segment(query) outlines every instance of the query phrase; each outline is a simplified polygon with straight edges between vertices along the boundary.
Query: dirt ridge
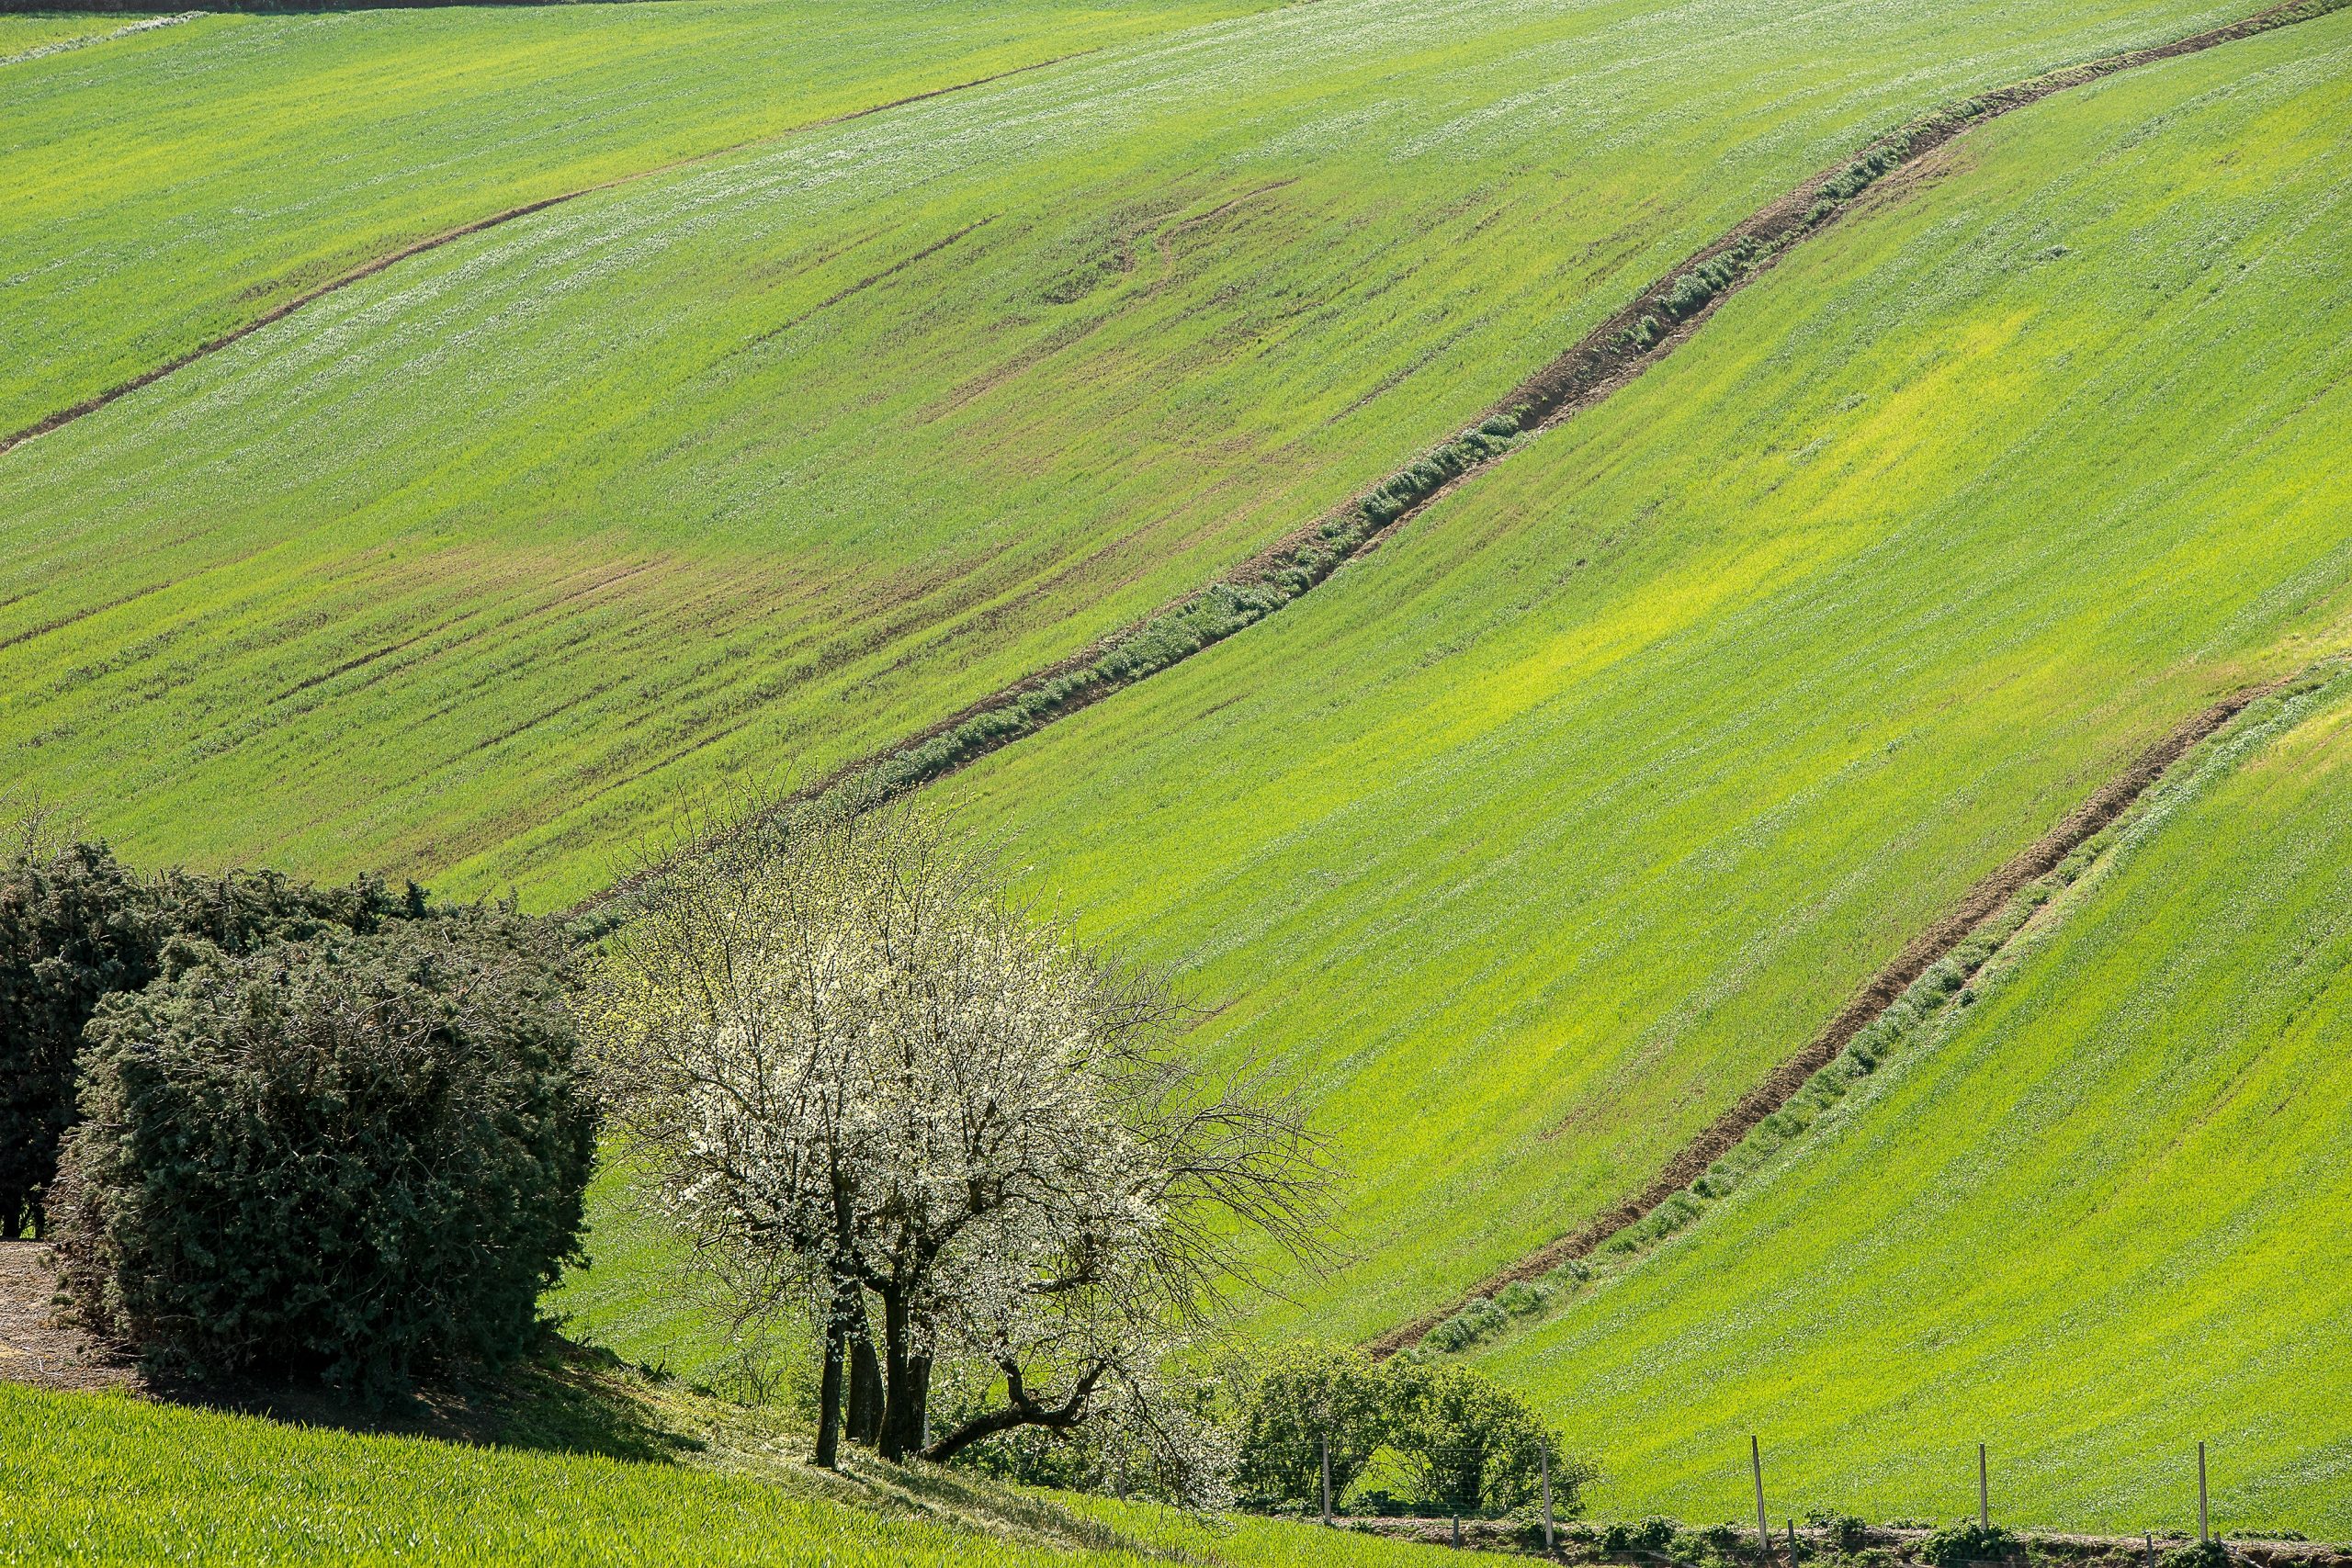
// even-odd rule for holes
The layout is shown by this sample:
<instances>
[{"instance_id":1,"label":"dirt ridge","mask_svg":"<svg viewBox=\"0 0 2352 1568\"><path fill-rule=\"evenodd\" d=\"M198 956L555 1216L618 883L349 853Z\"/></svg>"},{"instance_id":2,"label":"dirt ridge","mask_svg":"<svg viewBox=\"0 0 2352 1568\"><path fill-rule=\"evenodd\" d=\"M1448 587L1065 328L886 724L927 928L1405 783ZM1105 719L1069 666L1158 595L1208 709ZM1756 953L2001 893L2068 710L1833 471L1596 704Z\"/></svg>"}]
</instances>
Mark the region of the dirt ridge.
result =
<instances>
[{"instance_id":1,"label":"dirt ridge","mask_svg":"<svg viewBox=\"0 0 2352 1568\"><path fill-rule=\"evenodd\" d=\"M1142 617L904 738L851 761L792 795L791 806L842 792L861 798L891 795L933 783L1206 648L1293 602L1463 483L1508 457L1521 436L1552 426L1603 400L1688 341L1726 299L1756 280L1794 245L1833 225L1870 189L1907 170L1972 127L2071 88L2126 71L2285 27L2340 9L2352 0L2285 0L2250 17L2182 39L2068 66L1937 109L1865 145L1853 158L1823 170L1691 254L1507 395L1482 420L1431 455L1454 448L1497 420L1513 426L1511 445L1449 471L1381 520L1367 522L1366 506L1383 488L1374 486L1267 547L1201 588L1176 597ZM1126 673L1100 673L1106 660L1148 641L1215 595L1238 592L1276 600L1174 657ZM1687 281L1713 265L1728 273L1696 305L1669 306ZM639 874L582 902L577 909L594 907L640 884Z\"/></svg>"},{"instance_id":2,"label":"dirt ridge","mask_svg":"<svg viewBox=\"0 0 2352 1568\"><path fill-rule=\"evenodd\" d=\"M2034 842L1979 881L1953 909L1921 932L1863 985L1803 1049L1785 1059L1702 1132L1683 1145L1639 1192L1576 1230L1517 1259L1450 1303L1378 1337L1367 1348L1382 1359L1410 1346L1477 1298L1489 1297L1511 1283L1532 1280L1566 1262L1588 1257L1618 1234L1647 1218L1676 1193L1688 1188L1837 1058L1863 1029L1891 1008L1915 981L1979 929L2027 885L2056 869L2075 851L2116 819L2181 758L2256 701L2309 675L2301 671L2237 690L2179 723Z\"/></svg>"},{"instance_id":3,"label":"dirt ridge","mask_svg":"<svg viewBox=\"0 0 2352 1568\"><path fill-rule=\"evenodd\" d=\"M470 236L589 196L618 188L736 153L931 99L977 88L1099 52L1097 46L813 120L523 203L427 236L354 267L176 356L6 435L0 435L0 456L74 422L217 353L316 302L408 259Z\"/></svg>"}]
</instances>

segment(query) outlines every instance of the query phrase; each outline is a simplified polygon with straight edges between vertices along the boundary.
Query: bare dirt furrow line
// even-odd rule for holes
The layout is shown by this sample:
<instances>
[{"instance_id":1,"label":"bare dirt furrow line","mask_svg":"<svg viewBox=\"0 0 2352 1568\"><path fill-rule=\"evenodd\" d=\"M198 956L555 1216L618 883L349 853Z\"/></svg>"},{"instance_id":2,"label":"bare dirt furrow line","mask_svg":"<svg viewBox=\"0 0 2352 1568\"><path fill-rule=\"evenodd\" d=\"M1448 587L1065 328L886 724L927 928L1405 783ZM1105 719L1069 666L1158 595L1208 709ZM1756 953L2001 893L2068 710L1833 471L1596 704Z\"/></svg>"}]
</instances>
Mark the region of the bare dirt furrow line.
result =
<instances>
[{"instance_id":1,"label":"bare dirt furrow line","mask_svg":"<svg viewBox=\"0 0 2352 1568\"><path fill-rule=\"evenodd\" d=\"M2340 10L2352 0L2288 0L2242 20L2177 40L2070 66L1936 110L1868 144L1853 159L1817 174L1691 255L1505 397L1483 421L1357 497L1267 547L1201 589L888 746L846 764L792 796L794 804L833 794L873 799L933 783L1222 640L1297 599L1460 484L1508 457L1527 436L1605 400L1686 343L1727 299L1753 282L1789 250L1839 220L1864 193L1920 162L1973 125L2105 77ZM586 901L598 904L638 885L640 876ZM1276 187L1268 186L1236 197L1218 212Z\"/></svg>"},{"instance_id":2,"label":"bare dirt furrow line","mask_svg":"<svg viewBox=\"0 0 2352 1568\"><path fill-rule=\"evenodd\" d=\"M1099 52L1091 48L818 119L527 202L435 233L354 267L173 358L0 439L0 455L74 422L228 347L305 307L411 258L470 236L584 197L711 162L716 159L944 96L969 90Z\"/></svg>"},{"instance_id":3,"label":"bare dirt furrow line","mask_svg":"<svg viewBox=\"0 0 2352 1568\"><path fill-rule=\"evenodd\" d=\"M1489 1297L1511 1283L1534 1279L1566 1262L1588 1257L1617 1235L1645 1219L1676 1193L1688 1188L1837 1058L1863 1029L1892 1007L1910 986L1977 931L2027 885L2052 871L2094 835L2113 822L2188 751L2257 700L2309 674L2301 671L2233 693L2183 721L2031 845L1978 882L1951 911L1918 935L1867 982L1804 1047L1780 1064L1703 1131L1681 1147L1640 1192L1579 1227L1495 1272L1462 1296L1378 1337L1369 1347L1375 1356L1385 1357L1412 1345L1478 1297Z\"/></svg>"}]
</instances>

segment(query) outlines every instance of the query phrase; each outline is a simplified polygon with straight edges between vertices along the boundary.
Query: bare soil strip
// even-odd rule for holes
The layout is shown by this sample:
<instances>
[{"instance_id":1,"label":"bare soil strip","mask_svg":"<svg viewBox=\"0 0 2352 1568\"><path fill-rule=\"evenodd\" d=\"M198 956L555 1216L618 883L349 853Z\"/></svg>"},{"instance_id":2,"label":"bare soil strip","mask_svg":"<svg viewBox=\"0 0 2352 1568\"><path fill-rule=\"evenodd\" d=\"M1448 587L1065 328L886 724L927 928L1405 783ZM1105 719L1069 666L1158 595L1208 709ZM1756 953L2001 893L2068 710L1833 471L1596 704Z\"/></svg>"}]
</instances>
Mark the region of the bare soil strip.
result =
<instances>
[{"instance_id":1,"label":"bare soil strip","mask_svg":"<svg viewBox=\"0 0 2352 1568\"><path fill-rule=\"evenodd\" d=\"M963 92L1083 57L1099 51L1088 49L813 120L776 132L696 153L519 205L434 234L348 270L173 359L0 438L0 455L80 419L216 353L317 301L407 259L475 234L586 197L710 162L728 155L948 95Z\"/></svg>"},{"instance_id":2,"label":"bare soil strip","mask_svg":"<svg viewBox=\"0 0 2352 1568\"><path fill-rule=\"evenodd\" d=\"M1689 1187L1840 1055L1860 1032L1893 1006L1910 985L1961 944L2027 885L2050 873L2091 837L2114 821L2177 761L2256 700L2309 675L2301 671L2235 692L2180 723L2035 842L1977 883L1955 908L1921 933L1869 980L1804 1048L1783 1061L1702 1133L1682 1146L1640 1192L1576 1230L1518 1259L1451 1303L1383 1335L1368 1347L1375 1357L1385 1357L1412 1345L1477 1297L1489 1297L1513 1282L1533 1280L1566 1262L1588 1257L1615 1235L1646 1218L1677 1192Z\"/></svg>"},{"instance_id":3,"label":"bare soil strip","mask_svg":"<svg viewBox=\"0 0 2352 1568\"><path fill-rule=\"evenodd\" d=\"M837 792L854 799L877 798L928 784L1212 645L1295 600L1464 481L1506 457L1523 437L1600 402L1687 342L1726 299L1762 275L1787 251L1838 221L1865 191L1907 170L1974 125L2104 77L2326 15L2352 0L2289 0L2242 20L2177 40L2070 66L1939 109L1867 145L1849 162L1825 170L1691 255L1511 392L1485 419L1401 472L1269 547L1209 583L1100 640L979 700L920 732L842 767L793 796L797 803ZM641 874L582 903L583 909L637 886Z\"/></svg>"}]
</instances>

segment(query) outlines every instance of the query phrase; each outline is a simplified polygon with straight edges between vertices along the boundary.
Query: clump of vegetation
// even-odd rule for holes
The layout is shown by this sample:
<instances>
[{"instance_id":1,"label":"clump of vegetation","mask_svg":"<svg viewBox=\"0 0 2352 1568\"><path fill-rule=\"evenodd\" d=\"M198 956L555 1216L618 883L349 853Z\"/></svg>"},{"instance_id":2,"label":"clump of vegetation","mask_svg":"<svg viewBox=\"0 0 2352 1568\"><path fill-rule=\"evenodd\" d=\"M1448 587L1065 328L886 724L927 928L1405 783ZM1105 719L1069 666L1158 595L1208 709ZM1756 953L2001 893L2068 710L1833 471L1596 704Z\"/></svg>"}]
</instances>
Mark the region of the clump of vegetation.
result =
<instances>
[{"instance_id":1,"label":"clump of vegetation","mask_svg":"<svg viewBox=\"0 0 2352 1568\"><path fill-rule=\"evenodd\" d=\"M1250 1506L1269 1510L1314 1511L1323 1502L1323 1459L1329 1452L1330 1497L1335 1506L1377 1513L1462 1516L1505 1513L1529 1506L1540 1496L1548 1465L1555 1518L1572 1518L1583 1512L1585 1489L1599 1478L1595 1463L1566 1451L1559 1438L1519 1394L1472 1368L1412 1363L1400 1359L1376 1363L1354 1348L1296 1345L1278 1351L1242 1380L1235 1422L1236 1493Z\"/></svg>"},{"instance_id":2,"label":"clump of vegetation","mask_svg":"<svg viewBox=\"0 0 2352 1568\"><path fill-rule=\"evenodd\" d=\"M1936 1531L1917 1549L1918 1559L1938 1568L1964 1568L1970 1563L2003 1562L2023 1556L2023 1547L2016 1536L2004 1526L1983 1524L1973 1519L1958 1522Z\"/></svg>"},{"instance_id":3,"label":"clump of vegetation","mask_svg":"<svg viewBox=\"0 0 2352 1568\"><path fill-rule=\"evenodd\" d=\"M57 1197L62 1276L75 1312L96 1333L136 1348L152 1370L202 1379L257 1370L310 1374L375 1398L407 1388L421 1370L511 1362L533 1339L537 1295L577 1252L598 1115L575 1056L564 950L532 922L495 910L470 920L397 925L371 937L340 931L240 956L193 943L172 954L164 979L102 1002L86 1031L85 1119L65 1141Z\"/></svg>"},{"instance_id":4,"label":"clump of vegetation","mask_svg":"<svg viewBox=\"0 0 2352 1568\"><path fill-rule=\"evenodd\" d=\"M76 1066L84 1029L105 997L145 987L160 975L170 944L195 940L231 953L254 952L278 940L307 940L328 931L373 933L393 920L439 917L414 883L397 894L380 879L363 878L345 887L321 887L266 871L234 871L212 877L175 870L148 878L117 863L104 843L75 839L38 811L18 822L0 869L0 1236L40 1232L61 1139L74 1122Z\"/></svg>"}]
</instances>

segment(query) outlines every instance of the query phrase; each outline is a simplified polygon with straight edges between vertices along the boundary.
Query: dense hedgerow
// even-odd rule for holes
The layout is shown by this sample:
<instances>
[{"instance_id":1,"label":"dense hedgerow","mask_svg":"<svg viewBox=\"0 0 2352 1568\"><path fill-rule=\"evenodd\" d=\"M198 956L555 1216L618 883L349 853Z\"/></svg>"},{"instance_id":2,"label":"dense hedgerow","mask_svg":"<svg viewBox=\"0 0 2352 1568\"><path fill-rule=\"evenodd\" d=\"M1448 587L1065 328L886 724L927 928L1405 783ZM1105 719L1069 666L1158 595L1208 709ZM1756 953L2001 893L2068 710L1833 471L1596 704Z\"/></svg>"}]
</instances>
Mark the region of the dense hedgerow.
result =
<instances>
[{"instance_id":1,"label":"dense hedgerow","mask_svg":"<svg viewBox=\"0 0 2352 1568\"><path fill-rule=\"evenodd\" d=\"M243 955L191 942L175 945L164 979L102 1001L85 1032L84 1120L66 1138L52 1209L72 1308L96 1332L137 1348L153 1370L201 1378L253 1370L309 1374L372 1395L401 1389L424 1369L505 1362L528 1345L539 1292L577 1252L597 1117L575 1054L564 950L548 931L504 910L429 921L391 920L373 936L335 930Z\"/></svg>"},{"instance_id":2,"label":"dense hedgerow","mask_svg":"<svg viewBox=\"0 0 2352 1568\"><path fill-rule=\"evenodd\" d=\"M237 954L278 940L308 939L332 930L372 933L392 920L436 915L414 884L397 894L380 879L364 878L344 887L319 887L270 872L234 871L215 877L175 871L145 879L121 867L103 844L57 837L37 818L25 823L0 870L0 1235L42 1229L45 1193L53 1178L59 1141L74 1118L75 1065L83 1031L103 997L146 987L158 975L166 946L176 939L197 939Z\"/></svg>"}]
</instances>

